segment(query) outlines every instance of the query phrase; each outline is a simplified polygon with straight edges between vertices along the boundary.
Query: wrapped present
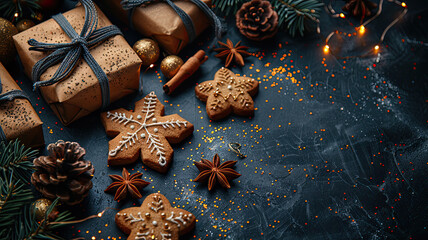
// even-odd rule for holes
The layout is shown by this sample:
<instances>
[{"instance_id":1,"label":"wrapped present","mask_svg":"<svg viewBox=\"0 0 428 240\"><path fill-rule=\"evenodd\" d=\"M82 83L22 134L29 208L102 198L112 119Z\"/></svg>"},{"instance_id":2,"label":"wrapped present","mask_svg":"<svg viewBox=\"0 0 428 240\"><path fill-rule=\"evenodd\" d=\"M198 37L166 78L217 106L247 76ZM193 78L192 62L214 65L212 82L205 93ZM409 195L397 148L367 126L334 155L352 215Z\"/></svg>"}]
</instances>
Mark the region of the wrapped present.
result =
<instances>
[{"instance_id":1,"label":"wrapped present","mask_svg":"<svg viewBox=\"0 0 428 240\"><path fill-rule=\"evenodd\" d=\"M16 46L26 74L33 80L35 88L39 88L42 95L63 124L67 125L76 120L98 109L107 107L110 103L138 90L141 60L129 45L118 28L112 24L102 12L95 6L91 0L80 0L81 5L63 14L59 14L50 19L14 36L14 41Z\"/></svg>"},{"instance_id":2,"label":"wrapped present","mask_svg":"<svg viewBox=\"0 0 428 240\"><path fill-rule=\"evenodd\" d=\"M182 0L172 1L162 0L158 1L146 0L108 0L106 6L115 16L132 25L132 27L140 33L157 41L162 48L170 54L178 54L187 44L191 42L207 28L212 23L215 27L216 35L219 36L221 30L221 26L220 22L210 8L211 4L211 0Z\"/></svg>"},{"instance_id":3,"label":"wrapped present","mask_svg":"<svg viewBox=\"0 0 428 240\"><path fill-rule=\"evenodd\" d=\"M33 108L28 98L25 94L19 87L0 62L0 141L7 140L19 139L22 143L28 147L40 147L44 145L44 140L42 126L42 122Z\"/></svg>"}]
</instances>

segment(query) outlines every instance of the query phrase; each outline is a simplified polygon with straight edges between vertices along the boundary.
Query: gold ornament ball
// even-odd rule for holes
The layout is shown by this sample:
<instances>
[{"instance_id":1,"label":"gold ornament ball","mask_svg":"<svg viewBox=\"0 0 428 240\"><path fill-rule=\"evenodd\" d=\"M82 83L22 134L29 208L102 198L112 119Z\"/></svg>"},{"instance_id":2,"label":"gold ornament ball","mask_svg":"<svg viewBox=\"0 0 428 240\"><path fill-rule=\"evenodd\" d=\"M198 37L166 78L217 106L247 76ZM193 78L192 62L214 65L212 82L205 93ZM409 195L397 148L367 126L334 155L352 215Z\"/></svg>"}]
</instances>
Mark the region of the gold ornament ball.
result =
<instances>
[{"instance_id":1,"label":"gold ornament ball","mask_svg":"<svg viewBox=\"0 0 428 240\"><path fill-rule=\"evenodd\" d=\"M52 203L52 201L48 199L44 198L40 198L33 203L33 208L32 208L34 212L36 221L39 222L44 219L44 218L49 207ZM57 211L56 207L54 207L53 211Z\"/></svg>"},{"instance_id":2,"label":"gold ornament ball","mask_svg":"<svg viewBox=\"0 0 428 240\"><path fill-rule=\"evenodd\" d=\"M18 33L18 31L16 27L10 22L5 19L1 18L0 19L0 60L3 64L7 63L12 60L15 59L16 54L16 50L13 41L12 36Z\"/></svg>"},{"instance_id":3,"label":"gold ornament ball","mask_svg":"<svg viewBox=\"0 0 428 240\"><path fill-rule=\"evenodd\" d=\"M180 57L173 55L169 55L163 59L161 63L160 68L165 77L169 79L175 76L175 75L179 70L184 63L182 59Z\"/></svg>"},{"instance_id":4,"label":"gold ornament ball","mask_svg":"<svg viewBox=\"0 0 428 240\"><path fill-rule=\"evenodd\" d=\"M154 63L158 60L160 53L159 47L157 43L154 40L150 39L141 39L134 44L133 48L142 61L143 65L147 66Z\"/></svg>"},{"instance_id":5,"label":"gold ornament ball","mask_svg":"<svg viewBox=\"0 0 428 240\"><path fill-rule=\"evenodd\" d=\"M35 24L33 21L25 19L22 19L24 20L20 20L17 24L16 22L16 27L19 32L25 31L26 30L36 25Z\"/></svg>"}]
</instances>

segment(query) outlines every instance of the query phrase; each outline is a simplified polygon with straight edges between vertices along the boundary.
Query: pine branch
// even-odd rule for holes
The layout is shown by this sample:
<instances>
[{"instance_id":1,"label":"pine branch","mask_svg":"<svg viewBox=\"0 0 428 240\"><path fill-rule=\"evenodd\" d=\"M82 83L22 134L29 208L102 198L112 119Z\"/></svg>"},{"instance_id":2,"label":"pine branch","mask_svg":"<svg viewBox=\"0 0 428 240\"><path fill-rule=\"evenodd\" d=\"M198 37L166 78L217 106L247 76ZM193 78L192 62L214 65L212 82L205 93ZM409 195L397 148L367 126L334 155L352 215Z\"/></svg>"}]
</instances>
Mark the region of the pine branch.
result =
<instances>
[{"instance_id":1,"label":"pine branch","mask_svg":"<svg viewBox=\"0 0 428 240\"><path fill-rule=\"evenodd\" d=\"M19 220L21 224L17 224L15 239L31 240L42 239L51 239L62 240L64 239L53 233L53 230L59 227L66 225L66 223L62 224L50 224L49 220L49 216L59 201L58 197L49 207L47 211L43 220L39 224L35 219L35 212L29 207L27 207ZM59 213L55 221L58 222L66 222L72 220L71 213L67 211Z\"/></svg>"},{"instance_id":2,"label":"pine branch","mask_svg":"<svg viewBox=\"0 0 428 240\"><path fill-rule=\"evenodd\" d=\"M29 180L34 167L30 160L36 156L37 152L28 148L21 144L18 140L8 143L0 142L0 239L21 240L51 239L62 240L51 231L64 225L62 222L66 222L72 219L70 212L66 211L58 214L56 220L55 224L50 224L48 217L58 202L59 198L54 201L48 209L45 215L44 220L39 223L35 220L35 212L32 208L33 197L32 192L28 187Z\"/></svg>"},{"instance_id":3,"label":"pine branch","mask_svg":"<svg viewBox=\"0 0 428 240\"><path fill-rule=\"evenodd\" d=\"M31 190L26 187L20 180L14 181L13 174L8 174L2 171L0 174L0 229L2 229L0 232L0 239L13 239L13 225L16 225L14 220L20 216L22 212L22 210L25 206L30 204L33 197Z\"/></svg>"},{"instance_id":4,"label":"pine branch","mask_svg":"<svg viewBox=\"0 0 428 240\"><path fill-rule=\"evenodd\" d=\"M317 22L318 20L322 5L324 4L316 0L270 0L271 3L275 10L278 14L279 27L283 28L288 30L289 34L294 37L297 32L302 36L304 35L305 23L305 19ZM242 4L250 0L213 0L213 4L215 8L220 15L227 16L235 15L238 10L242 5Z\"/></svg>"},{"instance_id":5,"label":"pine branch","mask_svg":"<svg viewBox=\"0 0 428 240\"><path fill-rule=\"evenodd\" d=\"M313 21L318 21L320 11L323 4L317 0L274 0L273 6L277 12L279 17L278 21L280 27L284 27L288 29L290 35L294 37L298 31L302 37L304 34L305 24L304 20L307 19Z\"/></svg>"},{"instance_id":6,"label":"pine branch","mask_svg":"<svg viewBox=\"0 0 428 240\"><path fill-rule=\"evenodd\" d=\"M1 0L0 3L0 16L11 21L17 18L28 18L33 15L35 15L38 10L41 10L41 8L37 2L39 1L37 0ZM17 13L17 16L14 15Z\"/></svg>"},{"instance_id":7,"label":"pine branch","mask_svg":"<svg viewBox=\"0 0 428 240\"><path fill-rule=\"evenodd\" d=\"M14 179L20 180L24 184L28 183L33 170L33 164L31 160L36 157L37 150L32 150L29 148L27 148L23 145L17 140L7 143L4 141L0 143L0 170L8 176L13 176Z\"/></svg>"},{"instance_id":8,"label":"pine branch","mask_svg":"<svg viewBox=\"0 0 428 240\"><path fill-rule=\"evenodd\" d=\"M250 0L212 0L213 6L215 6L215 8L221 15L228 16L232 14L234 15L242 5L244 3Z\"/></svg>"}]
</instances>

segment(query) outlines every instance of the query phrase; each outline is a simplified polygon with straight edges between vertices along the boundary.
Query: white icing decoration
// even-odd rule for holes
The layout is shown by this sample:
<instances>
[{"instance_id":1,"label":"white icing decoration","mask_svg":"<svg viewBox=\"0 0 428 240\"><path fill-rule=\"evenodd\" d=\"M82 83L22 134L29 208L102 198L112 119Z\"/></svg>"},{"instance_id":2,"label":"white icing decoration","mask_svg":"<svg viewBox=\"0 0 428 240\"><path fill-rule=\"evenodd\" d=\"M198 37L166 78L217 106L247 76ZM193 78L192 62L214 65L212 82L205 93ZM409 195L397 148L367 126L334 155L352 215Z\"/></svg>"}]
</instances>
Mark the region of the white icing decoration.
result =
<instances>
[{"instance_id":1,"label":"white icing decoration","mask_svg":"<svg viewBox=\"0 0 428 240\"><path fill-rule=\"evenodd\" d=\"M157 221L153 221L152 224L155 226L157 226L158 222L157 224Z\"/></svg>"},{"instance_id":2,"label":"white icing decoration","mask_svg":"<svg viewBox=\"0 0 428 240\"><path fill-rule=\"evenodd\" d=\"M232 89L232 86L230 85L229 84L227 88L230 90Z\"/></svg>"},{"instance_id":3,"label":"white icing decoration","mask_svg":"<svg viewBox=\"0 0 428 240\"><path fill-rule=\"evenodd\" d=\"M206 84L202 83L204 84L199 84L198 86L201 91L203 92L207 92L211 90L212 88L213 90L213 87L211 83Z\"/></svg>"},{"instance_id":4,"label":"white icing decoration","mask_svg":"<svg viewBox=\"0 0 428 240\"><path fill-rule=\"evenodd\" d=\"M142 115L137 115L136 120L134 119L132 114L128 118L125 113L116 113L107 112L107 119L125 125L132 123L136 125L130 125L131 130L135 130L133 133L127 132L125 136L122 136L122 140L119 141L119 145L114 149L109 152L109 156L115 157L124 147L126 149L134 144L139 140L139 136L142 138L147 138L146 142L151 152L158 156L158 162L160 166L166 166L166 154L164 146L161 142L159 136L150 132L148 127L157 126L161 126L164 128L187 127L187 121L181 121L172 119L164 122L158 122L156 118L153 117L155 113L155 109L157 101L157 97L153 91L149 95L144 98L144 104L142 112L145 113L143 122L137 121L142 119ZM154 127L153 132L157 133L159 129ZM152 123L146 123L151 119L152 117ZM139 134L140 131L144 131L143 133Z\"/></svg>"},{"instance_id":5,"label":"white icing decoration","mask_svg":"<svg viewBox=\"0 0 428 240\"><path fill-rule=\"evenodd\" d=\"M167 240L171 239L171 236L173 236L169 233L161 233L162 239L163 240Z\"/></svg>"},{"instance_id":6,"label":"white icing decoration","mask_svg":"<svg viewBox=\"0 0 428 240\"><path fill-rule=\"evenodd\" d=\"M189 220L191 216L192 215L184 215L184 217L182 212L179 213L179 216L174 216L175 213L173 212L171 212L171 216L166 219L166 220L171 222L177 225L178 228L182 227L181 226L180 224L186 225Z\"/></svg>"},{"instance_id":7,"label":"white icing decoration","mask_svg":"<svg viewBox=\"0 0 428 240\"><path fill-rule=\"evenodd\" d=\"M125 216L125 220L124 218L125 221L130 221L130 223L139 222L143 222L145 221L140 212L138 212L136 217L133 216L131 212L128 216L126 213L125 213L121 215ZM119 212L118 215L120 216Z\"/></svg>"},{"instance_id":8,"label":"white icing decoration","mask_svg":"<svg viewBox=\"0 0 428 240\"><path fill-rule=\"evenodd\" d=\"M163 202L159 196L155 195L154 197L153 195L154 201L148 204L148 205L150 208L152 210L157 213L160 210L164 209Z\"/></svg>"},{"instance_id":9,"label":"white icing decoration","mask_svg":"<svg viewBox=\"0 0 428 240\"><path fill-rule=\"evenodd\" d=\"M147 239L146 236L148 236L150 232L149 232L148 228L146 232L137 232L135 239L136 240L146 240L151 239L149 238Z\"/></svg>"}]
</instances>

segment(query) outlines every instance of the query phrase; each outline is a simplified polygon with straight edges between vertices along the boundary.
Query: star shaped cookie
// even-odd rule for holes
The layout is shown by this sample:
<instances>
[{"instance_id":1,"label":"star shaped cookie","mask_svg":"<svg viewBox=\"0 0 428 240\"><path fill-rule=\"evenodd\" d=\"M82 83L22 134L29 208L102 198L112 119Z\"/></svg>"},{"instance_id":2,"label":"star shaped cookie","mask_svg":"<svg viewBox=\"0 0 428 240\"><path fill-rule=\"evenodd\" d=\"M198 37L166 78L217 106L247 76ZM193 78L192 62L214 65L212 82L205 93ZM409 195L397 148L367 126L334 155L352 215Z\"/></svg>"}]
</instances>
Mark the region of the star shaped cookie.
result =
<instances>
[{"instance_id":1,"label":"star shaped cookie","mask_svg":"<svg viewBox=\"0 0 428 240\"><path fill-rule=\"evenodd\" d=\"M196 95L201 101L206 102L206 110L210 119L215 120L219 120L227 116L232 112L238 115L245 116L254 116L254 103L252 97L258 92L259 82L252 78L246 77L236 76L233 72L226 68L222 68L216 72L214 80L206 81L196 86L195 91Z\"/></svg>"},{"instance_id":2,"label":"star shaped cookie","mask_svg":"<svg viewBox=\"0 0 428 240\"><path fill-rule=\"evenodd\" d=\"M195 226L196 219L194 215L187 211L182 209L172 207L166 197L159 193L155 193L148 196L144 201L140 207L133 207L122 210L116 214L115 221L118 227L124 232L129 235L128 240L147 240L151 239L164 240L178 240L180 236L189 233Z\"/></svg>"},{"instance_id":3,"label":"star shaped cookie","mask_svg":"<svg viewBox=\"0 0 428 240\"><path fill-rule=\"evenodd\" d=\"M194 126L190 123L176 114L164 116L164 105L161 104L153 91L144 98L136 102L134 112L123 109L105 112L101 114L101 120L106 132L111 137L115 137L109 142L108 165L121 165L133 163L140 157L145 165L159 172L163 173L167 171L173 155L173 150L169 143L178 143L182 141L193 133Z\"/></svg>"}]
</instances>

